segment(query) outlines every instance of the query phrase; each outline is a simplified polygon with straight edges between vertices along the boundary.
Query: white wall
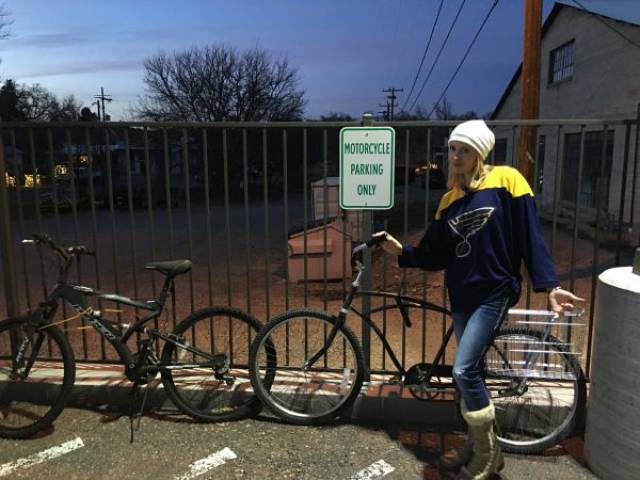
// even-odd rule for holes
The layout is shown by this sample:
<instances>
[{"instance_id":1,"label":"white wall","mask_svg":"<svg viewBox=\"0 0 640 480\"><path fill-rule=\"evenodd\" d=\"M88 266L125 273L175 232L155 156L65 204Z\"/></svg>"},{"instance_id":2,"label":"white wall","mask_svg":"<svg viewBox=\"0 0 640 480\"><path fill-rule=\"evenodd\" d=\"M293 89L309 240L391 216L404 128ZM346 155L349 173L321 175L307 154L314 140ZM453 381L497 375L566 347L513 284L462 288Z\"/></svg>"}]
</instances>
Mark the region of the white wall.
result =
<instances>
[{"instance_id":1,"label":"white wall","mask_svg":"<svg viewBox=\"0 0 640 480\"><path fill-rule=\"evenodd\" d=\"M640 101L640 50L602 24L595 16L570 8L563 8L543 38L541 68L540 119L600 119L604 121L615 119L636 118L638 105ZM551 85L547 84L550 51L572 40L576 41L573 79ZM619 211L625 144L625 127L617 124L615 131L613 158L609 196L609 211L613 213ZM557 151L557 127L540 127L537 133L546 135L545 180L543 187L542 206L552 207ZM518 79L495 119L519 119L520 103L520 79ZM625 221L628 217L632 193L633 168L635 156L636 130L635 125L631 129L625 207ZM640 27L611 20L607 20L628 37L640 44ZM507 160L511 159L512 137L511 128L496 127L496 138L507 138ZM640 223L640 198L636 198L634 213L634 223ZM562 129L563 134L579 132L580 126L567 126ZM587 126L584 131L603 130L601 126ZM636 184L636 197L640 197L640 177ZM516 159L518 137L516 133L515 138Z\"/></svg>"}]
</instances>

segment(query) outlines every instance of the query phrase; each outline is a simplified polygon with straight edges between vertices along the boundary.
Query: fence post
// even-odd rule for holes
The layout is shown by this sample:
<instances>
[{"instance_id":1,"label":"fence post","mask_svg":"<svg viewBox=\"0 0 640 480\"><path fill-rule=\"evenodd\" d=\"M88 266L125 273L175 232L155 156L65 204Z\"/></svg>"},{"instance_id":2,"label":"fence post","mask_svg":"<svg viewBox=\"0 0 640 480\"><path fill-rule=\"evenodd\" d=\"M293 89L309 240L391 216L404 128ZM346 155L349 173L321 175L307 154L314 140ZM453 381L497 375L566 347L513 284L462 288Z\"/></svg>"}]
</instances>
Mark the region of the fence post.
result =
<instances>
[{"instance_id":1,"label":"fence post","mask_svg":"<svg viewBox=\"0 0 640 480\"><path fill-rule=\"evenodd\" d=\"M370 290L371 286L371 249L365 249L363 257L363 262L365 270L362 280L362 290ZM363 350L367 371L370 371L370 327L366 322L362 322L362 342ZM372 210L365 209L362 213L362 237L363 241L367 241L372 236ZM365 295L362 298L362 311L364 317L369 317L371 309L371 301L369 296ZM362 126L373 126L373 113L365 112L362 117Z\"/></svg>"},{"instance_id":2,"label":"fence post","mask_svg":"<svg viewBox=\"0 0 640 480\"><path fill-rule=\"evenodd\" d=\"M8 197L6 177L7 172L4 153L4 143L0 144L0 263L2 267L6 301L7 315L10 317L16 316L19 311L18 296L17 297L15 270L12 249L12 242L10 212L8 201ZM20 181L17 177L15 181ZM0 133L0 140L2 136Z\"/></svg>"}]
</instances>

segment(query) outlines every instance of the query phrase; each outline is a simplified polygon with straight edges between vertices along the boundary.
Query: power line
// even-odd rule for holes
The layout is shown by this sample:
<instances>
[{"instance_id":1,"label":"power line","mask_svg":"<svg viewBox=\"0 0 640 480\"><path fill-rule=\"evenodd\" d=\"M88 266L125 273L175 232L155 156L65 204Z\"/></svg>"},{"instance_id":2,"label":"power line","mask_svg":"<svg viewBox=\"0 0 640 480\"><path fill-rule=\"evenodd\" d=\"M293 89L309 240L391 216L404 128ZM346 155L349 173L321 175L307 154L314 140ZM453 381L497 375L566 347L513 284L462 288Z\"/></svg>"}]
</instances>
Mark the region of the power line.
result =
<instances>
[{"instance_id":1,"label":"power line","mask_svg":"<svg viewBox=\"0 0 640 480\"><path fill-rule=\"evenodd\" d=\"M409 112L413 110L423 91L434 69L436 64L446 45L455 25L466 2L466 0L463 0L450 27L448 32L440 49L422 85L409 110Z\"/></svg>"},{"instance_id":2,"label":"power line","mask_svg":"<svg viewBox=\"0 0 640 480\"><path fill-rule=\"evenodd\" d=\"M430 118L433 113L440 102L445 95L448 89L452 83L467 57L489 18L496 7L499 1L500 0L494 0L494 3L484 19L478 30L471 43L467 49L463 57L452 76L441 95L436 102L427 117Z\"/></svg>"},{"instance_id":3,"label":"power line","mask_svg":"<svg viewBox=\"0 0 640 480\"><path fill-rule=\"evenodd\" d=\"M433 36L444 2L444 0L441 0L435 19L433 23L431 31L426 45L417 71L411 87L409 93L405 99L404 103L401 110L404 110L413 92L418 78L423 66L425 58L432 40Z\"/></svg>"},{"instance_id":4,"label":"power line","mask_svg":"<svg viewBox=\"0 0 640 480\"><path fill-rule=\"evenodd\" d=\"M599 14L588 9L577 0L570 0L574 3L584 11L593 15L602 23L635 47L640 48L640 44L639 44L633 40L617 29L612 25L605 21Z\"/></svg>"}]
</instances>

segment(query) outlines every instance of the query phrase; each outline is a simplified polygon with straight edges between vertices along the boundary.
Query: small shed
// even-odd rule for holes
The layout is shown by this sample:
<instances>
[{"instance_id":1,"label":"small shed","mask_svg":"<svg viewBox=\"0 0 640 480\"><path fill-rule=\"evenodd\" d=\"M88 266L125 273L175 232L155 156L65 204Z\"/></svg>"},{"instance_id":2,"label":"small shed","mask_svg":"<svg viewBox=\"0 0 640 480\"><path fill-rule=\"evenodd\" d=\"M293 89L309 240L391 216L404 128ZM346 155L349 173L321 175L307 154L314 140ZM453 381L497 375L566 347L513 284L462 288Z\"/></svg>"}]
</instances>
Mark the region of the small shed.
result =
<instances>
[{"instance_id":1,"label":"small shed","mask_svg":"<svg viewBox=\"0 0 640 480\"><path fill-rule=\"evenodd\" d=\"M288 242L288 268L289 280L293 282L305 281L305 257L307 268L307 280L317 281L325 279L324 260L326 251L326 280L336 280L351 276L351 237L343 228L343 221L339 218L330 223L317 225L307 228L306 233L306 257L305 253L305 230L301 229L290 234ZM326 228L326 244L323 236Z\"/></svg>"},{"instance_id":2,"label":"small shed","mask_svg":"<svg viewBox=\"0 0 640 480\"><path fill-rule=\"evenodd\" d=\"M325 204L325 178L312 182L311 183L312 216L314 221L322 221L326 210L326 217L328 222L343 215L346 223L341 227L346 233L350 235L353 241L361 241L362 219L362 210L341 210L339 203L339 193L340 177L326 177L326 207Z\"/></svg>"}]
</instances>

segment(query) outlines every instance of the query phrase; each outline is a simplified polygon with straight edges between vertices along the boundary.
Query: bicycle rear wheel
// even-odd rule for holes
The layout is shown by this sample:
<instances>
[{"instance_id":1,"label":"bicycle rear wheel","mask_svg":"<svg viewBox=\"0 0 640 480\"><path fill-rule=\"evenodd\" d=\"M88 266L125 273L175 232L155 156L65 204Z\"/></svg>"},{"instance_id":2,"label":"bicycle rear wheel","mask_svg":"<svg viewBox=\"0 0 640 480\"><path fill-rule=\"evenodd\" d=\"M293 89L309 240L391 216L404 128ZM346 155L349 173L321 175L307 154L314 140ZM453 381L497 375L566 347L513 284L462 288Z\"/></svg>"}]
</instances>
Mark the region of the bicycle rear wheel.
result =
<instances>
[{"instance_id":1,"label":"bicycle rear wheel","mask_svg":"<svg viewBox=\"0 0 640 480\"><path fill-rule=\"evenodd\" d=\"M166 342L161 359L163 384L168 395L175 404L187 414L204 421L230 421L252 415L260 409L260 402L251 389L248 371L250 346L261 326L259 321L241 310L221 307L204 309L194 313L179 323L173 333L173 340L177 343Z\"/></svg>"},{"instance_id":2,"label":"bicycle rear wheel","mask_svg":"<svg viewBox=\"0 0 640 480\"><path fill-rule=\"evenodd\" d=\"M523 328L506 328L499 331L487 353L485 363L486 383L495 406L499 441L504 450L515 453L537 453L558 443L573 431L579 414L583 411L586 399L586 389L584 376L575 356L566 345L550 335L545 341L542 332Z\"/></svg>"},{"instance_id":3,"label":"bicycle rear wheel","mask_svg":"<svg viewBox=\"0 0 640 480\"><path fill-rule=\"evenodd\" d=\"M362 350L355 336L346 325L341 326L325 353L310 368L306 363L322 349L335 324L335 318L323 312L304 309L288 311L269 321L261 331L252 345L250 374L254 390L265 405L282 419L295 424L321 424L339 415L354 402L361 388L364 379L365 365Z\"/></svg>"},{"instance_id":4,"label":"bicycle rear wheel","mask_svg":"<svg viewBox=\"0 0 640 480\"><path fill-rule=\"evenodd\" d=\"M72 350L66 338L56 327L51 326L38 330L27 316L0 322L0 437L17 439L30 437L52 423L63 410L75 379L75 363Z\"/></svg>"}]
</instances>

